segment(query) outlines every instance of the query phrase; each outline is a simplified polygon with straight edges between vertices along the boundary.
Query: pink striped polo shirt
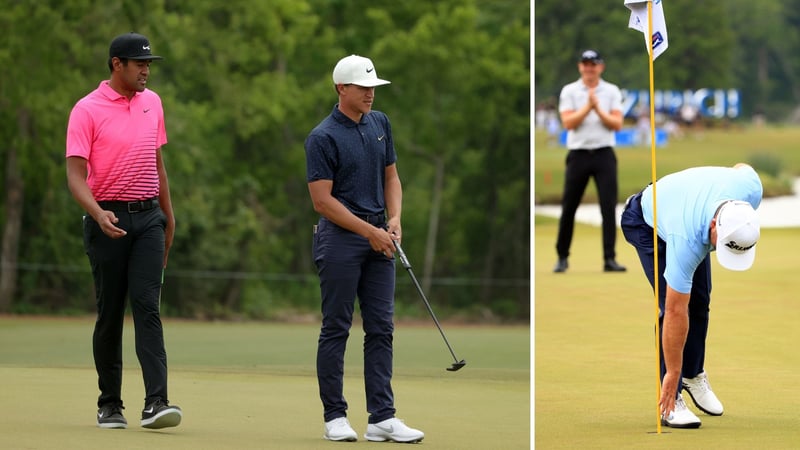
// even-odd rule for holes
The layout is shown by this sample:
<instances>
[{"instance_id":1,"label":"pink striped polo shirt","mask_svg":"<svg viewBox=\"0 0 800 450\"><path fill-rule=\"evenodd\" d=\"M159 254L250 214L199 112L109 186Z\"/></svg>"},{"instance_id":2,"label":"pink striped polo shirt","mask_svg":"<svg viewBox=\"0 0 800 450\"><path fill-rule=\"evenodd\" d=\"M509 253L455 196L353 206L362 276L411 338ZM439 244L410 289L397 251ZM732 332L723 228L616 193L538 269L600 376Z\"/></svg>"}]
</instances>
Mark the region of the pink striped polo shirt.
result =
<instances>
[{"instance_id":1,"label":"pink striped polo shirt","mask_svg":"<svg viewBox=\"0 0 800 450\"><path fill-rule=\"evenodd\" d=\"M103 80L98 87L75 104L69 118L66 141L66 157L76 156L86 159L88 171L87 181L96 201L127 201L142 200L159 196L159 183L156 160L156 151L167 142L161 98L149 89L137 93L129 100L111 88L108 80Z\"/></svg>"}]
</instances>

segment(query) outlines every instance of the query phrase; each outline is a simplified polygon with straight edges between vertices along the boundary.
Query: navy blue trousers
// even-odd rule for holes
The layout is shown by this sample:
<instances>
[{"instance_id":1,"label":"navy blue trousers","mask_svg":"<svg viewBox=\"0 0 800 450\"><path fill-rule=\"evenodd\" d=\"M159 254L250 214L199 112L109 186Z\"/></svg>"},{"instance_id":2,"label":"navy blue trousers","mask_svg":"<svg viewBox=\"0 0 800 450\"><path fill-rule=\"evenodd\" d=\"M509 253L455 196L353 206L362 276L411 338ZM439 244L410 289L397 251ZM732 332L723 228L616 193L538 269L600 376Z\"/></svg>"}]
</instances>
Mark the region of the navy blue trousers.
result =
<instances>
[{"instance_id":1,"label":"navy blue trousers","mask_svg":"<svg viewBox=\"0 0 800 450\"><path fill-rule=\"evenodd\" d=\"M711 286L711 268L710 257L706 256L694 272L689 305L689 329L683 353L682 377L692 378L703 371L708 327ZM654 289L654 260L653 229L643 220L641 205L641 192L629 199L622 214L621 221L622 232L627 241L636 248L644 272ZM663 327L663 319L667 284L664 278L664 273L666 262L666 244L660 237L658 241L659 303L659 332ZM660 355L662 380L666 370L662 350ZM681 391L680 382L677 393Z\"/></svg>"},{"instance_id":2,"label":"navy blue trousers","mask_svg":"<svg viewBox=\"0 0 800 450\"><path fill-rule=\"evenodd\" d=\"M129 297L134 324L136 353L142 370L145 388L145 405L159 398L168 401L167 382L167 362L159 306L159 299L165 243L166 218L160 208L156 207L150 210L134 213L123 211L114 211L120 221L115 226L127 231L127 235L118 239L112 239L105 235L91 216L84 216L84 246L89 259L95 284L97 315L93 336L93 351L100 392L98 406L110 403L121 403L122 371L122 344L123 326L127 297Z\"/></svg>"},{"instance_id":3,"label":"navy blue trousers","mask_svg":"<svg viewBox=\"0 0 800 450\"><path fill-rule=\"evenodd\" d=\"M615 259L616 229L615 213L618 191L617 161L614 151L610 146L592 150L571 150L567 152L564 186L561 205L562 211L560 218L556 247L557 253L560 258L565 258L569 256L574 231L575 215L590 179L594 177L602 220L602 242L604 259Z\"/></svg>"},{"instance_id":4,"label":"navy blue trousers","mask_svg":"<svg viewBox=\"0 0 800 450\"><path fill-rule=\"evenodd\" d=\"M394 417L395 411L391 381L393 369L393 325L395 277L395 261L372 249L367 239L340 227L324 218L320 218L313 241L313 255L320 279L322 323L319 337L316 363L320 397L324 408L324 418L326 422L339 417L345 417L348 406L343 393L344 357L354 312L355 299L358 298L365 336L363 345L364 361L364 378L367 410L370 414L368 422L375 423Z\"/></svg>"}]
</instances>

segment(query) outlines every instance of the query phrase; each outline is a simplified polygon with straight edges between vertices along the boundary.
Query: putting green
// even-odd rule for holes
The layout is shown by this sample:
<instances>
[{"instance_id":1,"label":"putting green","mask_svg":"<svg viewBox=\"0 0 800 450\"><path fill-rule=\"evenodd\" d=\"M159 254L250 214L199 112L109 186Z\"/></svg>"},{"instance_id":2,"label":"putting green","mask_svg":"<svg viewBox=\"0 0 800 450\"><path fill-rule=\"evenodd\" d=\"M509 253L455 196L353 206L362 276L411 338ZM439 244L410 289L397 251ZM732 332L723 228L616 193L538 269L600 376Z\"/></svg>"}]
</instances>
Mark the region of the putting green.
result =
<instances>
[{"instance_id":1,"label":"putting green","mask_svg":"<svg viewBox=\"0 0 800 450\"><path fill-rule=\"evenodd\" d=\"M551 273L556 259L555 249L556 221L537 217L535 229L535 448L650 449L698 448L707 449L797 449L800 438L797 415L797 391L800 355L796 347L798 340L797 258L794 250L800 243L798 229L763 229L755 264L748 272L730 272L712 261L713 286L710 323L705 367L714 390L726 408L723 417L710 417L698 411L686 395L687 401L703 422L697 430L677 430L663 427L657 435L656 389L658 381L653 334L655 318L654 296L643 274L633 248L618 234L618 261L628 267L627 273L602 273L600 227L577 225L569 270L563 274Z\"/></svg>"},{"instance_id":2,"label":"putting green","mask_svg":"<svg viewBox=\"0 0 800 450\"><path fill-rule=\"evenodd\" d=\"M0 409L0 440L5 448L69 449L108 448L186 449L316 449L343 445L378 446L361 438L354 444L333 443L322 440L322 414L313 367L318 326L252 323L208 323L164 320L170 368L170 400L185 410L181 426L157 431L141 429L138 422L143 400L143 384L134 353L132 324L127 320L125 333L123 393L128 430L101 430L95 426L96 377L91 361L92 318L62 319L0 317ZM468 366L455 373L445 370L453 361L433 324L400 325L395 336L395 376L393 382L399 418L427 433L422 446L446 449L526 448L530 446L530 337L528 327L444 326L449 340ZM347 357L345 390L350 406L349 419L360 436L365 431L367 416L363 391L360 325L353 326Z\"/></svg>"}]
</instances>

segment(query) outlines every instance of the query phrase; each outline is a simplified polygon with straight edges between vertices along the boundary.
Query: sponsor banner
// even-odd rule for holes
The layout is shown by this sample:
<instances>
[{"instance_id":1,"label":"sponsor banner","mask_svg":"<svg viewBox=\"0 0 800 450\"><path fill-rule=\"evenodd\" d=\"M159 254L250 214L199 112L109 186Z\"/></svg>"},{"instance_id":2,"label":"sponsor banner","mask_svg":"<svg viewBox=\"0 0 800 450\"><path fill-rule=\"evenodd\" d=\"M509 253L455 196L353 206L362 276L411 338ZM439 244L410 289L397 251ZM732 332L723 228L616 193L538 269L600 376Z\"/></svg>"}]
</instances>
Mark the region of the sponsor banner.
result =
<instances>
[{"instance_id":1,"label":"sponsor banner","mask_svg":"<svg viewBox=\"0 0 800 450\"><path fill-rule=\"evenodd\" d=\"M655 111L672 116L680 116L680 110L686 106L694 108L699 117L722 119L723 118L737 118L740 114L740 91L735 89L716 89L704 88L693 91L689 90L682 91L672 90L663 90L655 91ZM639 111L649 111L649 92L645 90L632 90L622 89L623 99L623 113L625 117L636 117Z\"/></svg>"}]
</instances>

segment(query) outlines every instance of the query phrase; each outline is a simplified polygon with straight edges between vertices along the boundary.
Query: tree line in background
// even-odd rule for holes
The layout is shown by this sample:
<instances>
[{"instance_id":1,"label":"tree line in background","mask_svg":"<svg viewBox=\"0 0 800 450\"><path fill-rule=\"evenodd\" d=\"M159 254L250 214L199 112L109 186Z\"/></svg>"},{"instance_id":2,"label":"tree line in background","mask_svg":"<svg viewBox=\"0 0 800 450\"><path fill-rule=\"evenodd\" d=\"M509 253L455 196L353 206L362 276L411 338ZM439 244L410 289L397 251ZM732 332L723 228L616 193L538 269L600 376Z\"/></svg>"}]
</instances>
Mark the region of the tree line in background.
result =
<instances>
[{"instance_id":1,"label":"tree line in background","mask_svg":"<svg viewBox=\"0 0 800 450\"><path fill-rule=\"evenodd\" d=\"M84 313L94 311L94 291L82 241L81 210L66 188L64 151L67 119L73 104L109 76L106 64L110 39L130 30L149 36L154 53L166 58L153 63L148 84L163 100L169 141L163 152L178 224L161 299L165 314L182 317L279 319L287 314L317 312L319 292L311 252L311 229L316 220L305 183L304 137L333 108L336 98L330 75L337 60L352 53L368 56L391 85L377 89L375 106L392 119L404 193L404 247L429 298L448 317L522 319L530 313L530 5L512 0L374 1L320 0L123 0L116 2L88 0L10 0L0 11L0 151L4 192L0 200L2 231L0 278L0 313ZM398 272L398 314L425 314L412 283Z\"/></svg>"},{"instance_id":2,"label":"tree line in background","mask_svg":"<svg viewBox=\"0 0 800 450\"><path fill-rule=\"evenodd\" d=\"M800 120L797 107L800 96L800 0L662 0L669 37L669 49L654 62L655 89L683 90L704 88L741 90L741 118L748 119L755 114L780 122ZM535 71L534 79L536 100L541 101L558 96L564 83L578 78L577 57L581 49L594 48L602 53L606 62L605 78L621 87L636 90L649 89L649 67L641 33L627 27L630 13L622 0L599 2L591 0L536 0L534 13Z\"/></svg>"}]
</instances>

